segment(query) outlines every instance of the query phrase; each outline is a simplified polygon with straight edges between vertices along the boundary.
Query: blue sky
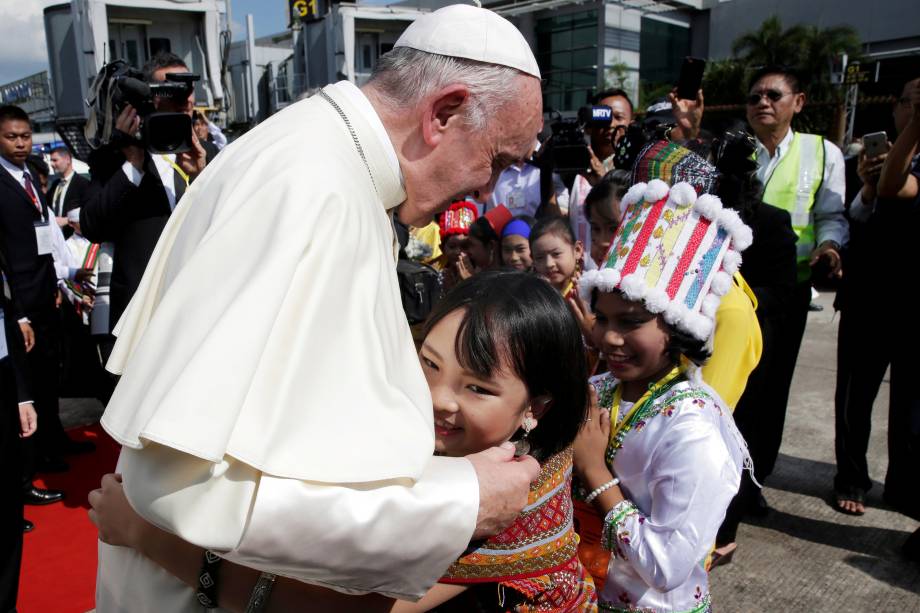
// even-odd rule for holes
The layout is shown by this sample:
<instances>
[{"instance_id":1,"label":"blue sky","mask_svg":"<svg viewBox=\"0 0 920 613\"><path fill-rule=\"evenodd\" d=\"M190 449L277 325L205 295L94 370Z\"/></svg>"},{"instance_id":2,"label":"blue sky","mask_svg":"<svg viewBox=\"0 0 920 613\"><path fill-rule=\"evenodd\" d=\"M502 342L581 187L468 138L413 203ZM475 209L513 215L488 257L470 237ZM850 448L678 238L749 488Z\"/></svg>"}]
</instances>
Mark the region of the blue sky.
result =
<instances>
[{"instance_id":1,"label":"blue sky","mask_svg":"<svg viewBox=\"0 0 920 613\"><path fill-rule=\"evenodd\" d=\"M234 40L242 38L245 32L245 18L248 13L253 14L256 37L271 34L284 30L287 26L286 16L287 0L232 0L231 9L233 24Z\"/></svg>"},{"instance_id":2,"label":"blue sky","mask_svg":"<svg viewBox=\"0 0 920 613\"><path fill-rule=\"evenodd\" d=\"M46 6L60 3L64 0L0 0L0 85L48 69L43 20L43 11ZM256 37L273 33L286 29L287 0L231 0L234 39L243 38L245 31L245 17L247 13L253 13ZM371 0L375 3L385 4L388 0Z\"/></svg>"}]
</instances>

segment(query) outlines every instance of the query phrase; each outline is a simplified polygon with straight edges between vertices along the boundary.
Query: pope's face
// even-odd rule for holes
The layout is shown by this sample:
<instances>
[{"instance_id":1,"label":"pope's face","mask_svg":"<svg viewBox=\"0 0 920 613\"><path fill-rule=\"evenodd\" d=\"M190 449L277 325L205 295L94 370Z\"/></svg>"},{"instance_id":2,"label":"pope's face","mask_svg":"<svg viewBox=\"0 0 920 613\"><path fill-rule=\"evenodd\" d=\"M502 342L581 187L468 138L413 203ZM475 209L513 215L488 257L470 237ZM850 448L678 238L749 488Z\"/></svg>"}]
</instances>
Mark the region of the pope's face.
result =
<instances>
[{"instance_id":1,"label":"pope's face","mask_svg":"<svg viewBox=\"0 0 920 613\"><path fill-rule=\"evenodd\" d=\"M514 85L517 95L491 115L483 129L474 128L461 121L455 121L444 130L439 143L405 173L407 198L398 213L402 222L417 226L425 226L436 213L445 210L452 202L478 192L478 201L487 200L501 172L516 161L529 156L542 125L542 98L539 79L522 75L516 77Z\"/></svg>"}]
</instances>

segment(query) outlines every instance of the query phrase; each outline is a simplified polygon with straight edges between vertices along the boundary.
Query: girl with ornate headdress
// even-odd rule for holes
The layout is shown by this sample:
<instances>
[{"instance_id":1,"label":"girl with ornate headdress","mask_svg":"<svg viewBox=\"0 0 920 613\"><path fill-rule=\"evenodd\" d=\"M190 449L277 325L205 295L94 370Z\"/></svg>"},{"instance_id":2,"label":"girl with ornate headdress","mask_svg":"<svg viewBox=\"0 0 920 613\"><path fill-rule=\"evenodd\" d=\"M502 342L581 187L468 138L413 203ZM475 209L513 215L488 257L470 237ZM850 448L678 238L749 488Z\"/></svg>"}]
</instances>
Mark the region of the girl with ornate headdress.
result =
<instances>
[{"instance_id":1,"label":"girl with ornate headdress","mask_svg":"<svg viewBox=\"0 0 920 613\"><path fill-rule=\"evenodd\" d=\"M752 242L751 232L734 211L723 207L717 196L699 195L692 185L683 182L670 187L659 179L633 185L623 199L626 209L601 270L584 273L579 289L597 316L592 338L611 371L591 380L597 395L575 446L575 467L580 482L575 495L592 508L600 526L594 532L585 520L578 529L584 541L598 541L611 557L599 556L595 548L585 559L592 571L601 575L600 610L616 612L704 613L712 610L704 563L730 500L738 489L742 467L750 463L744 443L723 400L702 379L697 368L708 356L707 342L713 334L715 313L741 262L740 252Z\"/></svg>"}]
</instances>

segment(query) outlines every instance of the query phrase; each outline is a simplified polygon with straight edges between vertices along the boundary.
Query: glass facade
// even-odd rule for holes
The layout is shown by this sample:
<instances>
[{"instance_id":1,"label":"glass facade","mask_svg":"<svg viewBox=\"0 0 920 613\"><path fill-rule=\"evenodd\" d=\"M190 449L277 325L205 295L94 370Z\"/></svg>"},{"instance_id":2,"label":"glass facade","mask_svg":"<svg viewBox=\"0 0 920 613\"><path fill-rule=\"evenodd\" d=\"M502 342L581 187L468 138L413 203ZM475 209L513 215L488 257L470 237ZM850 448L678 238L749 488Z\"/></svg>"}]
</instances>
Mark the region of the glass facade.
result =
<instances>
[{"instance_id":1,"label":"glass facade","mask_svg":"<svg viewBox=\"0 0 920 613\"><path fill-rule=\"evenodd\" d=\"M586 103L596 88L598 77L598 29L599 15L596 9L540 18L536 26L537 44L537 58L544 81L544 108L565 111L575 110Z\"/></svg>"},{"instance_id":2,"label":"glass facade","mask_svg":"<svg viewBox=\"0 0 920 613\"><path fill-rule=\"evenodd\" d=\"M667 84L675 85L678 80L683 58L690 54L690 32L689 28L649 18L642 18L640 40L640 80L645 91Z\"/></svg>"}]
</instances>

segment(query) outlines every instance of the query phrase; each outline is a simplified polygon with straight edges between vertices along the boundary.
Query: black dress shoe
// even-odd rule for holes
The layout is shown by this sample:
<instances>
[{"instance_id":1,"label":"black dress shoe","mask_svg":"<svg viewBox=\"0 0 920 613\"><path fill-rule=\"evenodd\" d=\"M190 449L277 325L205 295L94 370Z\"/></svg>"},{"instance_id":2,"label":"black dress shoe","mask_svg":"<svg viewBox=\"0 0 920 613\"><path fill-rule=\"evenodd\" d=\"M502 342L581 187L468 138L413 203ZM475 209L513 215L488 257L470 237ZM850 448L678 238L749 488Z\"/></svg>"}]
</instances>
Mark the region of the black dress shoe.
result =
<instances>
[{"instance_id":1,"label":"black dress shoe","mask_svg":"<svg viewBox=\"0 0 920 613\"><path fill-rule=\"evenodd\" d=\"M35 470L41 473L62 473L68 471L70 467L68 463L58 456L41 456L36 459Z\"/></svg>"},{"instance_id":2,"label":"black dress shoe","mask_svg":"<svg viewBox=\"0 0 920 613\"><path fill-rule=\"evenodd\" d=\"M902 548L902 553L909 559L919 564L920 564L920 528L907 539Z\"/></svg>"},{"instance_id":3,"label":"black dress shoe","mask_svg":"<svg viewBox=\"0 0 920 613\"><path fill-rule=\"evenodd\" d=\"M920 521L920 503L914 495L914 497L892 493L890 490L886 489L883 493L883 501L896 511L910 518Z\"/></svg>"},{"instance_id":4,"label":"black dress shoe","mask_svg":"<svg viewBox=\"0 0 920 613\"><path fill-rule=\"evenodd\" d=\"M28 533L34 530L35 525L31 521L24 519L23 522L23 533Z\"/></svg>"},{"instance_id":5,"label":"black dress shoe","mask_svg":"<svg viewBox=\"0 0 920 613\"><path fill-rule=\"evenodd\" d=\"M64 492L59 490L47 489L42 489L33 485L24 489L23 496L23 502L27 505L45 505L55 503L64 499Z\"/></svg>"},{"instance_id":6,"label":"black dress shoe","mask_svg":"<svg viewBox=\"0 0 920 613\"><path fill-rule=\"evenodd\" d=\"M75 441L68 438L60 448L62 455L75 455L93 453L96 449L96 445L91 441Z\"/></svg>"}]
</instances>

